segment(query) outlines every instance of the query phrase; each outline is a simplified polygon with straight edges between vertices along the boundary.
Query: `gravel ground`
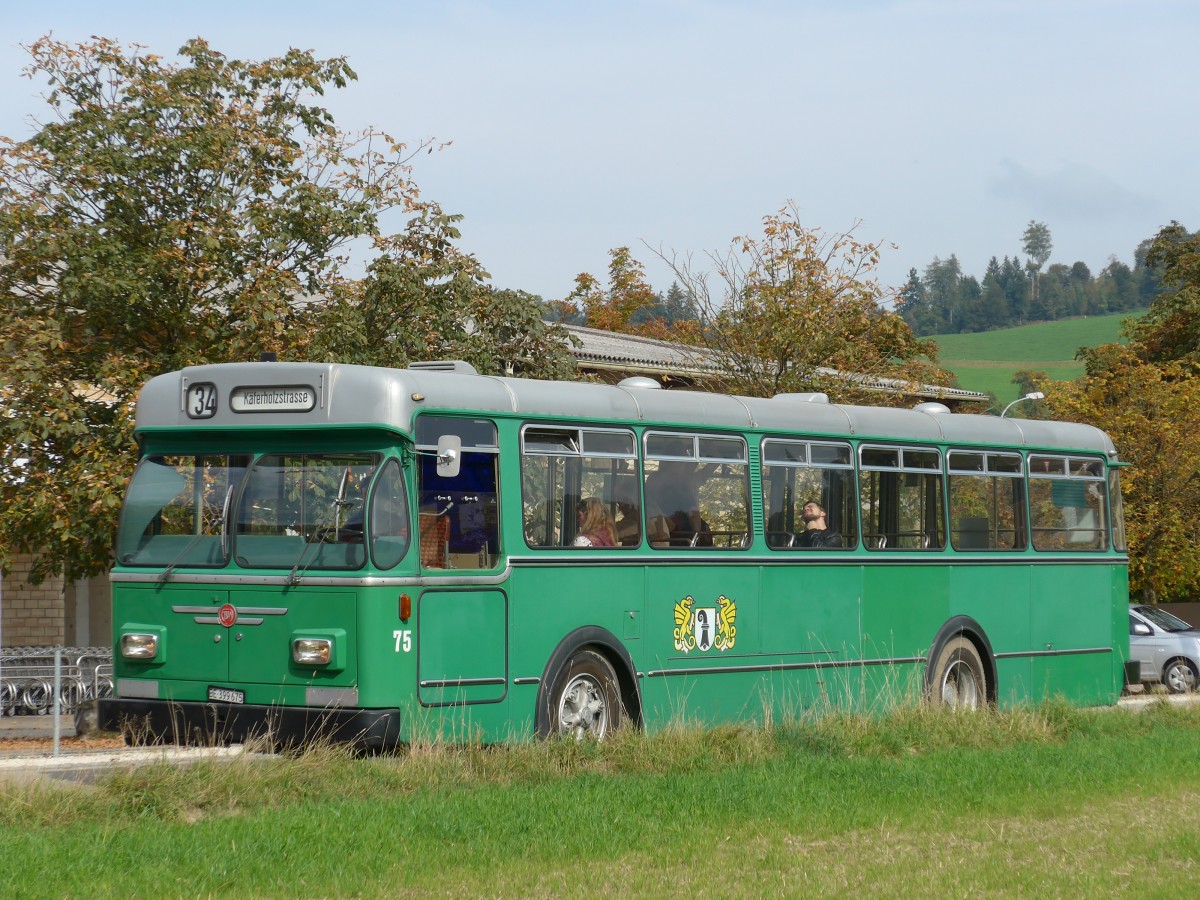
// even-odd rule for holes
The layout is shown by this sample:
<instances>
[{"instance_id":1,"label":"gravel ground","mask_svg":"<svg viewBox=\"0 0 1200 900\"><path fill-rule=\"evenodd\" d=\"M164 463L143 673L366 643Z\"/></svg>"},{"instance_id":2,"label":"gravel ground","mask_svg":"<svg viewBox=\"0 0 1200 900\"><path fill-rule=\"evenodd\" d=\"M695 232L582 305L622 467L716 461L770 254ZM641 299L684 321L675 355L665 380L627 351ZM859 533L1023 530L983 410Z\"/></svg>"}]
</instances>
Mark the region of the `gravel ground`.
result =
<instances>
[{"instance_id":1,"label":"gravel ground","mask_svg":"<svg viewBox=\"0 0 1200 900\"><path fill-rule=\"evenodd\" d=\"M60 751L73 752L125 748L122 737L107 735L87 736L89 737L60 736ZM39 755L53 751L53 741L52 737L22 737L0 738L0 753L7 755Z\"/></svg>"}]
</instances>

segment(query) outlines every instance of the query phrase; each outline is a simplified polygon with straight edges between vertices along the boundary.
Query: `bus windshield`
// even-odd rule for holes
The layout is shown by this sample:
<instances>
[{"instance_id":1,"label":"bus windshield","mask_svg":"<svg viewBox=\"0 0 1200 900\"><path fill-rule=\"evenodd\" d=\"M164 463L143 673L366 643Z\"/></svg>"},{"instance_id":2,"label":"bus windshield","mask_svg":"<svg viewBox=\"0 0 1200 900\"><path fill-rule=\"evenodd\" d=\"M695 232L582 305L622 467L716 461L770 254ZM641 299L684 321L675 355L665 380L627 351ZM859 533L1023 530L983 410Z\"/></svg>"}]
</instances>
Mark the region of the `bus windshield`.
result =
<instances>
[{"instance_id":1,"label":"bus windshield","mask_svg":"<svg viewBox=\"0 0 1200 900\"><path fill-rule=\"evenodd\" d=\"M328 454L268 454L258 459L249 471L236 516L235 558L239 566L273 568L358 568L365 563L364 527L366 490L378 464L378 456L366 453L332 453Z\"/></svg>"},{"instance_id":2,"label":"bus windshield","mask_svg":"<svg viewBox=\"0 0 1200 900\"><path fill-rule=\"evenodd\" d=\"M130 483L118 533L117 555L122 564L153 566L224 566L228 552L225 523L229 503L244 474L249 461L247 455L208 455L165 455L149 457L139 465Z\"/></svg>"}]
</instances>

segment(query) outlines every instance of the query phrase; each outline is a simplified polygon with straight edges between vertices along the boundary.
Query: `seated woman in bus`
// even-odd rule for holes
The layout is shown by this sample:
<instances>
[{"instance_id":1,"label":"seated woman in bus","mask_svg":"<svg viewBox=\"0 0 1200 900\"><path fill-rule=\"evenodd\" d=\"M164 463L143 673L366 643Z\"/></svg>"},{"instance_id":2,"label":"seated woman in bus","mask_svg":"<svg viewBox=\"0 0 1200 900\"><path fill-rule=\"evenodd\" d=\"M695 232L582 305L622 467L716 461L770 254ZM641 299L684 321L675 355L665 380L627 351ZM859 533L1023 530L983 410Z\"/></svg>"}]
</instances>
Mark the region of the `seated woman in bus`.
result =
<instances>
[{"instance_id":1,"label":"seated woman in bus","mask_svg":"<svg viewBox=\"0 0 1200 900\"><path fill-rule=\"evenodd\" d=\"M577 547L612 547L617 545L615 524L607 508L601 500L595 497L584 498L578 509L579 532L571 545Z\"/></svg>"},{"instance_id":2,"label":"seated woman in bus","mask_svg":"<svg viewBox=\"0 0 1200 900\"><path fill-rule=\"evenodd\" d=\"M793 546L805 548L825 549L842 547L842 539L839 533L828 528L826 520L827 514L824 508L818 502L810 501L802 508L802 519L805 524L805 530L796 537Z\"/></svg>"}]
</instances>

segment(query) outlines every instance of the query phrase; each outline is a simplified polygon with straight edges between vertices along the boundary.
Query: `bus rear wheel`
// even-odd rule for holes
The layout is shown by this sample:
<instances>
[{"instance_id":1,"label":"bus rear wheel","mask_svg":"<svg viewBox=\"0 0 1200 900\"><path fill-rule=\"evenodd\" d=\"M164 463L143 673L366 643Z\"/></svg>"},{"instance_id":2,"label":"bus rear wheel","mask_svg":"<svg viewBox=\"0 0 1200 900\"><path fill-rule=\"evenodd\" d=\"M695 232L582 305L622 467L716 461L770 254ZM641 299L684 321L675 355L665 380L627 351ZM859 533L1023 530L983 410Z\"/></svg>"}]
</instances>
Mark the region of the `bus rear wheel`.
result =
<instances>
[{"instance_id":1,"label":"bus rear wheel","mask_svg":"<svg viewBox=\"0 0 1200 900\"><path fill-rule=\"evenodd\" d=\"M944 645L936 659L930 684L930 701L933 705L956 709L976 710L985 704L987 695L985 673L981 659L973 643L962 637L955 637Z\"/></svg>"},{"instance_id":2,"label":"bus rear wheel","mask_svg":"<svg viewBox=\"0 0 1200 900\"><path fill-rule=\"evenodd\" d=\"M576 737L577 741L589 737L599 741L622 724L623 710L616 673L607 659L596 651L584 649L574 652L558 675L550 699L550 733Z\"/></svg>"}]
</instances>

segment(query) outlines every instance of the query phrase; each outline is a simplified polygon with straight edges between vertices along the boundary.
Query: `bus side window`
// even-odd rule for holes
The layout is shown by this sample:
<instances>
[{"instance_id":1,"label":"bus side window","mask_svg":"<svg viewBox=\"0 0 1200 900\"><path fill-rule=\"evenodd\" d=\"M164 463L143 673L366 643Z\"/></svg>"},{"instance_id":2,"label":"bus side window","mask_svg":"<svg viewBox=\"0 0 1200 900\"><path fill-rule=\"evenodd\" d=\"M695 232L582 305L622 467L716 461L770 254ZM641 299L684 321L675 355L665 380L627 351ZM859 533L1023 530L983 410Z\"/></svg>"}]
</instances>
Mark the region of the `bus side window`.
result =
<instances>
[{"instance_id":1,"label":"bus side window","mask_svg":"<svg viewBox=\"0 0 1200 900\"><path fill-rule=\"evenodd\" d=\"M940 451L932 448L865 445L859 447L860 494L863 511L864 540L868 549L934 551L946 548L946 534L943 506L943 483Z\"/></svg>"},{"instance_id":2,"label":"bus side window","mask_svg":"<svg viewBox=\"0 0 1200 900\"><path fill-rule=\"evenodd\" d=\"M627 429L528 423L521 430L521 497L524 538L528 547L536 549L616 549L639 546L641 539L640 499L635 435ZM594 532L599 524L603 525L599 533L579 539L590 527ZM584 506L593 507L588 514ZM601 505L597 509L592 498Z\"/></svg>"},{"instance_id":3,"label":"bus side window","mask_svg":"<svg viewBox=\"0 0 1200 900\"><path fill-rule=\"evenodd\" d=\"M1106 550L1108 534L1106 489L1107 483L1101 463L1096 459L1030 455L1029 460L1029 479L1030 513L1033 535L1033 545L1036 550Z\"/></svg>"},{"instance_id":4,"label":"bus side window","mask_svg":"<svg viewBox=\"0 0 1200 900\"><path fill-rule=\"evenodd\" d=\"M763 508L767 546L774 550L851 549L857 545L857 507L855 495L852 449L849 444L781 438L765 438L761 449ZM824 530L815 515L805 519L805 507L811 502L825 511Z\"/></svg>"},{"instance_id":5,"label":"bus side window","mask_svg":"<svg viewBox=\"0 0 1200 900\"><path fill-rule=\"evenodd\" d=\"M952 524L951 543L956 550L1023 550L1027 544L1026 536L1023 493L1024 485L1022 460L1019 454L977 451L950 450L948 454L950 515Z\"/></svg>"},{"instance_id":6,"label":"bus side window","mask_svg":"<svg viewBox=\"0 0 1200 900\"><path fill-rule=\"evenodd\" d=\"M739 436L669 432L646 432L644 470L646 531L650 546L664 548L740 550L749 547L751 536L748 452L745 440Z\"/></svg>"},{"instance_id":7,"label":"bus side window","mask_svg":"<svg viewBox=\"0 0 1200 900\"><path fill-rule=\"evenodd\" d=\"M493 568L499 559L500 547L498 504L498 449L496 427L490 420L436 415L418 417L417 428L420 557L423 567L467 569ZM457 435L462 443L460 470L454 477L446 477L438 468L437 450L439 439L446 434Z\"/></svg>"}]
</instances>

